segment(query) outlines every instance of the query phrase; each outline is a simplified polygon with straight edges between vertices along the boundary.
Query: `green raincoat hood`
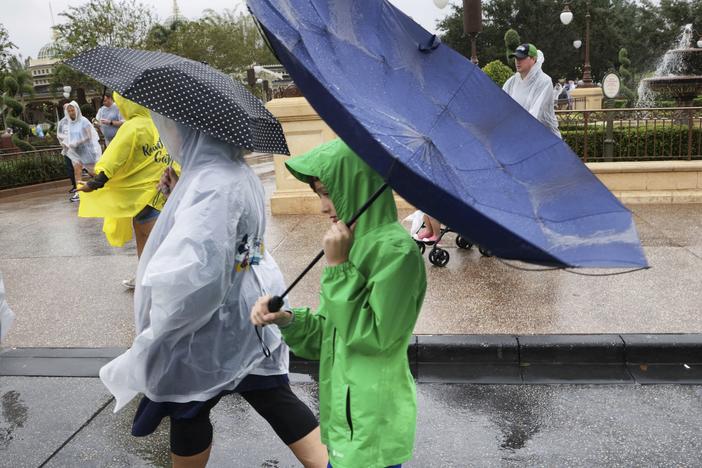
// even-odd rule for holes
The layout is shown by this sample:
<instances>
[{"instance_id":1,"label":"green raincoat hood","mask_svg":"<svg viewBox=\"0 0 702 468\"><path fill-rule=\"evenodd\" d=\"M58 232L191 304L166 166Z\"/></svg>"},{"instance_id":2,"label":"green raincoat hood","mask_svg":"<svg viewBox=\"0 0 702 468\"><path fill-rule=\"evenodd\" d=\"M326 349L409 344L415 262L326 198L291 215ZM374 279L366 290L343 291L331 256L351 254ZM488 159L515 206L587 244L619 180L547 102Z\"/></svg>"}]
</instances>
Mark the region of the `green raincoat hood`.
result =
<instances>
[{"instance_id":1,"label":"green raincoat hood","mask_svg":"<svg viewBox=\"0 0 702 468\"><path fill-rule=\"evenodd\" d=\"M310 183L313 177L319 179L328 191L337 213L338 218L344 221L348 221L384 182L380 176L373 170L339 138L321 145L302 155L288 160L285 165L296 178L306 183ZM397 221L397 211L391 190L386 190L358 220L355 230L355 237L360 236L378 227Z\"/></svg>"}]
</instances>

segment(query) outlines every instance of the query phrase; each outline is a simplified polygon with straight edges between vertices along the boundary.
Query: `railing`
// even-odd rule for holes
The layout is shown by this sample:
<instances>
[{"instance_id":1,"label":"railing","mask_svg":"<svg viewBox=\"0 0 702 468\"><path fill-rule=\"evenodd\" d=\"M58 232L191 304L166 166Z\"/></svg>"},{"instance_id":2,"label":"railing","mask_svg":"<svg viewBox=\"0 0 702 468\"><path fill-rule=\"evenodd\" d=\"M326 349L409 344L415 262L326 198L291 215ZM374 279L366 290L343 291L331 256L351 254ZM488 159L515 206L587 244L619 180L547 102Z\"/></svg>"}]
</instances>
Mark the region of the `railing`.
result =
<instances>
[{"instance_id":1,"label":"railing","mask_svg":"<svg viewBox=\"0 0 702 468\"><path fill-rule=\"evenodd\" d=\"M60 147L52 147L33 151L0 154L0 189L4 189L27 185L64 179L68 177L64 159Z\"/></svg>"},{"instance_id":2,"label":"railing","mask_svg":"<svg viewBox=\"0 0 702 468\"><path fill-rule=\"evenodd\" d=\"M673 108L617 109L556 111L560 130L564 139L584 162L619 161L692 160L702 160L702 107L679 107Z\"/></svg>"},{"instance_id":3,"label":"railing","mask_svg":"<svg viewBox=\"0 0 702 468\"><path fill-rule=\"evenodd\" d=\"M580 108L584 109L587 103L587 97L572 97L568 99L554 99L554 107L558 110L571 110Z\"/></svg>"}]
</instances>

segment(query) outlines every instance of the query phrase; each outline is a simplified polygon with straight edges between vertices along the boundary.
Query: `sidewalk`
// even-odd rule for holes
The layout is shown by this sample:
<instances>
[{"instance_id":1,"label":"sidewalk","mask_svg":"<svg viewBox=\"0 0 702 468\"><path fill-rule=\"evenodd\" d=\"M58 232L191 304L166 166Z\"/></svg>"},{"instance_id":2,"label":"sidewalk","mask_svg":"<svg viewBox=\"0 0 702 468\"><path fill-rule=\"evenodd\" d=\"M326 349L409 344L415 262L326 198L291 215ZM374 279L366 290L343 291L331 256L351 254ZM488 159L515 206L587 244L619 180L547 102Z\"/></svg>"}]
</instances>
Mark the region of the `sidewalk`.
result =
<instances>
[{"instance_id":1,"label":"sidewalk","mask_svg":"<svg viewBox=\"0 0 702 468\"><path fill-rule=\"evenodd\" d=\"M700 466L702 459L699 435L702 430L702 387L684 386L516 386L419 384L418 389L418 427L414 459L404 466L417 468L558 466L581 467L604 466ZM0 383L0 402L3 416L0 420L0 466L17 468L30 467L169 467L167 420L153 436L138 439L129 435L136 401L116 415L112 413L114 403L98 379L3 377ZM225 397L212 412L215 436L210 464L212 468L294 467L299 466L262 418L238 396ZM305 376L293 375L293 390L316 411L317 383Z\"/></svg>"},{"instance_id":2,"label":"sidewalk","mask_svg":"<svg viewBox=\"0 0 702 468\"><path fill-rule=\"evenodd\" d=\"M615 277L586 277L562 271L526 272L513 269L493 258L482 257L475 248L465 252L456 248L453 237L448 236L443 243L452 256L446 268L433 267L427 260L428 290L423 309L415 330L415 334L515 334L605 333L702 333L702 274L702 205L633 205L637 226L652 269ZM76 218L77 205L69 203L64 189L53 190L0 199L0 270L4 275L8 300L19 317L4 346L104 347L129 345L133 336L132 293L122 289L120 281L134 274L137 266L133 243L121 250L107 246L98 220ZM269 216L266 241L288 281L292 280L318 251L327 222L322 216ZM317 306L318 302L318 281L322 266L317 266L291 295L293 304ZM269 194L273 187L273 177L265 169L259 169Z\"/></svg>"}]
</instances>

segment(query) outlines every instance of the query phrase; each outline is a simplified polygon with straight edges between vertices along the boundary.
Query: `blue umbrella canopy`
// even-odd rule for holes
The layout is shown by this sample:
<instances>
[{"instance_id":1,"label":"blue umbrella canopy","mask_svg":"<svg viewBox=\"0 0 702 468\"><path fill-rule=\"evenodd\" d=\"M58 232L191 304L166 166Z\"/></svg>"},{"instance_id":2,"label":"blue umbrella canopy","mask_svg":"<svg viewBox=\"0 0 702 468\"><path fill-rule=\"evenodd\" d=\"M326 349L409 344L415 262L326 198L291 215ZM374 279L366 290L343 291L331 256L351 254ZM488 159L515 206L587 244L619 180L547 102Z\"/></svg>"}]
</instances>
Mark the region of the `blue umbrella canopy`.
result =
<instances>
[{"instance_id":1,"label":"blue umbrella canopy","mask_svg":"<svg viewBox=\"0 0 702 468\"><path fill-rule=\"evenodd\" d=\"M316 111L340 137L409 202L500 257L548 265L578 267L639 267L647 265L631 214L582 163L565 142L553 134L491 81L480 69L434 37L386 0L247 0L250 9L259 22L273 50Z\"/></svg>"}]
</instances>

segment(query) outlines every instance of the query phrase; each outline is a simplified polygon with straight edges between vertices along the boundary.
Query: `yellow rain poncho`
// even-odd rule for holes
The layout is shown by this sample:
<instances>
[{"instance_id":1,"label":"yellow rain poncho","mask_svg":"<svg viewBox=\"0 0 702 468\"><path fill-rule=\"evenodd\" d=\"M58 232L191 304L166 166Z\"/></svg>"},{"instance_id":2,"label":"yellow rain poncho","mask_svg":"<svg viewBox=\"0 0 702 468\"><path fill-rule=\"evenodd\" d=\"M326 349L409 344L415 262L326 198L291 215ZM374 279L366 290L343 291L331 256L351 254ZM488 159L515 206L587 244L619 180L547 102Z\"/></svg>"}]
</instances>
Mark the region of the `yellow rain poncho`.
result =
<instances>
[{"instance_id":1,"label":"yellow rain poncho","mask_svg":"<svg viewBox=\"0 0 702 468\"><path fill-rule=\"evenodd\" d=\"M115 92L114 100L124 117L125 121L95 167L95 173L104 172L109 179L102 189L80 194L79 217L104 218L103 230L109 243L114 246L122 246L132 238L132 220L147 204L161 211L166 199L157 189L158 182L165 169L171 163L171 159L161 141L158 132L151 119L149 110L121 96Z\"/></svg>"}]
</instances>

